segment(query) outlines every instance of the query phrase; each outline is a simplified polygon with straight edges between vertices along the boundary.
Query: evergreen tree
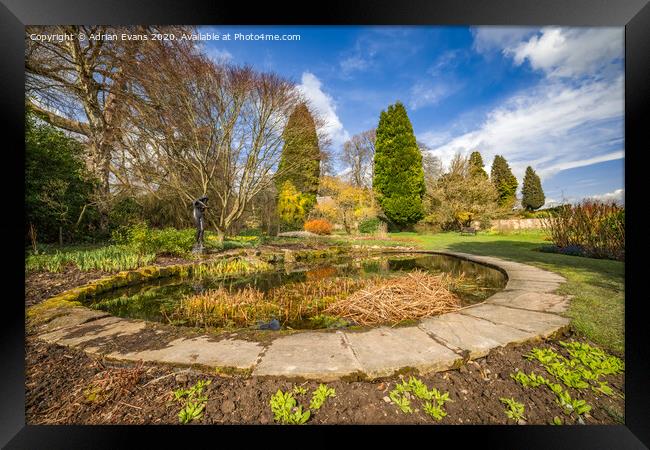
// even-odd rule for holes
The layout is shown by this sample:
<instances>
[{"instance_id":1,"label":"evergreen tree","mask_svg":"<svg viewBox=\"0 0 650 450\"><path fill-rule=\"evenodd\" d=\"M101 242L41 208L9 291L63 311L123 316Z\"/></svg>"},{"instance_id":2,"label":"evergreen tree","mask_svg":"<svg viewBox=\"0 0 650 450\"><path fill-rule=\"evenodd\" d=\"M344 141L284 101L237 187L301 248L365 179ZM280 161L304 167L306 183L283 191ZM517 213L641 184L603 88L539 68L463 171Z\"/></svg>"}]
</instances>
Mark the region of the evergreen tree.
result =
<instances>
[{"instance_id":1,"label":"evergreen tree","mask_svg":"<svg viewBox=\"0 0 650 450\"><path fill-rule=\"evenodd\" d=\"M387 218L393 223L402 228L417 222L424 216L422 200L425 191L424 174L422 164L422 155L418 148L410 120L402 103L398 102L381 112L376 134L373 187L377 196L378 202Z\"/></svg>"},{"instance_id":2,"label":"evergreen tree","mask_svg":"<svg viewBox=\"0 0 650 450\"><path fill-rule=\"evenodd\" d=\"M285 182L289 180L300 193L311 195L315 197L318 191L320 172L320 149L314 120L306 105L302 103L296 107L289 118L283 134L284 144L278 169L278 174L275 180L278 191L281 191Z\"/></svg>"},{"instance_id":3,"label":"evergreen tree","mask_svg":"<svg viewBox=\"0 0 650 450\"><path fill-rule=\"evenodd\" d=\"M86 212L84 207L92 203L91 197L96 183L86 169L83 157L83 146L77 141L67 136L60 130L35 118L31 115L26 115L25 150L25 232L27 237L30 224L35 228L39 242L53 242L71 237L76 233L85 232L91 212Z\"/></svg>"},{"instance_id":4,"label":"evergreen tree","mask_svg":"<svg viewBox=\"0 0 650 450\"><path fill-rule=\"evenodd\" d=\"M514 204L516 192L518 186L518 182L516 178L513 174L504 156L496 155L492 165L490 178L499 194L499 198L498 200L499 206L506 207L512 207Z\"/></svg>"},{"instance_id":5,"label":"evergreen tree","mask_svg":"<svg viewBox=\"0 0 650 450\"><path fill-rule=\"evenodd\" d=\"M479 176L486 179L489 177L484 169L484 165L481 154L477 150L471 153L469 160L470 167L469 171L471 176Z\"/></svg>"},{"instance_id":6,"label":"evergreen tree","mask_svg":"<svg viewBox=\"0 0 650 450\"><path fill-rule=\"evenodd\" d=\"M530 166L528 166L525 173L522 190L522 207L530 211L539 209L545 202L545 196L542 187L540 178Z\"/></svg>"}]
</instances>

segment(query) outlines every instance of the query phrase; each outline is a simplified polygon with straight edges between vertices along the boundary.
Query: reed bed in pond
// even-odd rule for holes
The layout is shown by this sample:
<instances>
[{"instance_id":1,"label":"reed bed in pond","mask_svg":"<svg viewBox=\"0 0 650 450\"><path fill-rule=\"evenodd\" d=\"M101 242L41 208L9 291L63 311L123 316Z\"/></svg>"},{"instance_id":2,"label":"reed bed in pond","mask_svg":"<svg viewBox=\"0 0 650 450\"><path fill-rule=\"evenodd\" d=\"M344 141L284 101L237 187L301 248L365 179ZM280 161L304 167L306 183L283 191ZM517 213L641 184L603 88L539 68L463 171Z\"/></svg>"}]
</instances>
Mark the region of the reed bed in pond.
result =
<instances>
[{"instance_id":1,"label":"reed bed in pond","mask_svg":"<svg viewBox=\"0 0 650 450\"><path fill-rule=\"evenodd\" d=\"M373 283L372 279L337 278L288 284L277 287L265 292L249 287L237 290L222 287L210 290L200 294L188 296L182 299L170 316L171 321L182 321L198 326L250 326L274 318L285 324L299 322L318 315L331 303Z\"/></svg>"},{"instance_id":2,"label":"reed bed in pond","mask_svg":"<svg viewBox=\"0 0 650 450\"><path fill-rule=\"evenodd\" d=\"M239 275L265 271L274 269L272 265L264 261L256 259L250 259L235 258L233 259L224 259L216 262L200 264L194 267L191 274L196 278L199 278L207 276L216 276Z\"/></svg>"},{"instance_id":3,"label":"reed bed in pond","mask_svg":"<svg viewBox=\"0 0 650 450\"><path fill-rule=\"evenodd\" d=\"M416 319L441 314L459 309L461 305L460 298L450 291L455 282L449 274L434 275L420 271L415 271L402 276L383 280L377 283L363 288L349 296L333 303L325 309L325 313L348 319L361 325L395 324L403 321Z\"/></svg>"},{"instance_id":4,"label":"reed bed in pond","mask_svg":"<svg viewBox=\"0 0 650 450\"><path fill-rule=\"evenodd\" d=\"M249 287L240 290L221 287L199 294L183 297L169 317L170 321L187 323L197 326L212 326L216 327L233 326L243 327L256 325L260 322L275 318L285 326L317 318L327 317L361 325L394 324L407 320L417 319L456 310L460 307L460 299L449 290L463 279L453 278L447 274L437 275L417 271L393 278L329 278L283 285L265 292Z\"/></svg>"}]
</instances>

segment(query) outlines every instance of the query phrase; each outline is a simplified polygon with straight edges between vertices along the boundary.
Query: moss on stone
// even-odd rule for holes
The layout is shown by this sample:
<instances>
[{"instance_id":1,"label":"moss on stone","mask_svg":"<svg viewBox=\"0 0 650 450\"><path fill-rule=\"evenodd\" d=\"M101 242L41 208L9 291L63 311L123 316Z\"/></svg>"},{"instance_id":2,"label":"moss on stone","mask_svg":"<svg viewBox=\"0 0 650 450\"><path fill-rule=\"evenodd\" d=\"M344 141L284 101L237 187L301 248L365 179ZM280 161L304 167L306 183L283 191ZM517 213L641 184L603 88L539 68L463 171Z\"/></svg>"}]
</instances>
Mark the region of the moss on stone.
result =
<instances>
[{"instance_id":1,"label":"moss on stone","mask_svg":"<svg viewBox=\"0 0 650 450\"><path fill-rule=\"evenodd\" d=\"M152 279L157 278L159 275L159 270L157 267L153 266L147 266L139 269L137 271L143 278Z\"/></svg>"},{"instance_id":2,"label":"moss on stone","mask_svg":"<svg viewBox=\"0 0 650 450\"><path fill-rule=\"evenodd\" d=\"M74 296L67 294L59 295L46 300L27 309L26 316L30 319L34 319L44 312L52 309L65 308L69 308L83 305L78 301L74 300Z\"/></svg>"}]
</instances>

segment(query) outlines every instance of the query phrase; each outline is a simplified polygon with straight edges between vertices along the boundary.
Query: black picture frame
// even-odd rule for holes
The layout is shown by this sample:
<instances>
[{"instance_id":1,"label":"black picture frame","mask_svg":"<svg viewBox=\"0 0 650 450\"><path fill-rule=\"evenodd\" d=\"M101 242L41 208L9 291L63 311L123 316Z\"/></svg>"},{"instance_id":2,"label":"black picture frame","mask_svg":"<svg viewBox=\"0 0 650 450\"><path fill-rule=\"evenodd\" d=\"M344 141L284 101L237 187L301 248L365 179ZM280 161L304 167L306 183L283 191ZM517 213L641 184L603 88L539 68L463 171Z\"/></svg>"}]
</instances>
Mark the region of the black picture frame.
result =
<instances>
[{"instance_id":1,"label":"black picture frame","mask_svg":"<svg viewBox=\"0 0 650 450\"><path fill-rule=\"evenodd\" d=\"M0 0L0 111L4 132L0 141L6 164L2 178L3 218L0 222L3 239L0 247L5 255L2 326L0 343L3 366L0 372L0 443L7 448L126 448L136 445L135 434L152 441L195 446L197 438L205 438L210 445L222 445L224 432L234 433L241 445L248 445L252 435L283 445L287 442L268 434L281 428L240 426L226 427L48 426L25 426L24 347L24 307L19 298L24 292L24 249L19 238L23 225L19 216L24 190L24 26L30 24L272 24L515 25L614 26L625 27L625 188L627 249L625 287L626 372L625 377L625 425L571 427L525 426L408 427L409 433L421 433L404 441L395 432L404 430L393 427L338 427L330 445L346 445L348 432L361 430L380 438L393 437L408 445L416 445L416 439L438 446L442 437L456 443L465 443L467 439L476 439L482 448L570 448L609 449L646 448L650 443L650 375L650 350L647 320L643 310L647 297L642 285L645 275L644 250L649 248L644 225L643 156L650 148L648 132L650 101L650 5L647 0L523 0L365 1L329 1L321 5L280 6L277 2L213 2L161 0L128 1ZM304 427L299 430L310 434L335 431L330 427Z\"/></svg>"}]
</instances>

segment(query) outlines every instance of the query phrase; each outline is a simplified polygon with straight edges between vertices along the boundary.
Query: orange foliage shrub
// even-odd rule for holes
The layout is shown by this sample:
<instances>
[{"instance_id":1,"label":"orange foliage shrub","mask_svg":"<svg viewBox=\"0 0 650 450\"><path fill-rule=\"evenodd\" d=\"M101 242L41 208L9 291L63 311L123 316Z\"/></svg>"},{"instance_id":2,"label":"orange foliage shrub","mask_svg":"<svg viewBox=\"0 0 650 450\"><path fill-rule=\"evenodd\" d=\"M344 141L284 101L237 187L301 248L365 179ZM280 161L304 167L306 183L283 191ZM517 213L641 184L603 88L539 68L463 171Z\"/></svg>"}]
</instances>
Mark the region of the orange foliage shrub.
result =
<instances>
[{"instance_id":1,"label":"orange foliage shrub","mask_svg":"<svg viewBox=\"0 0 650 450\"><path fill-rule=\"evenodd\" d=\"M304 226L304 230L317 234L322 235L327 235L331 234L332 229L332 225L329 221L322 219L316 219L305 222Z\"/></svg>"}]
</instances>

